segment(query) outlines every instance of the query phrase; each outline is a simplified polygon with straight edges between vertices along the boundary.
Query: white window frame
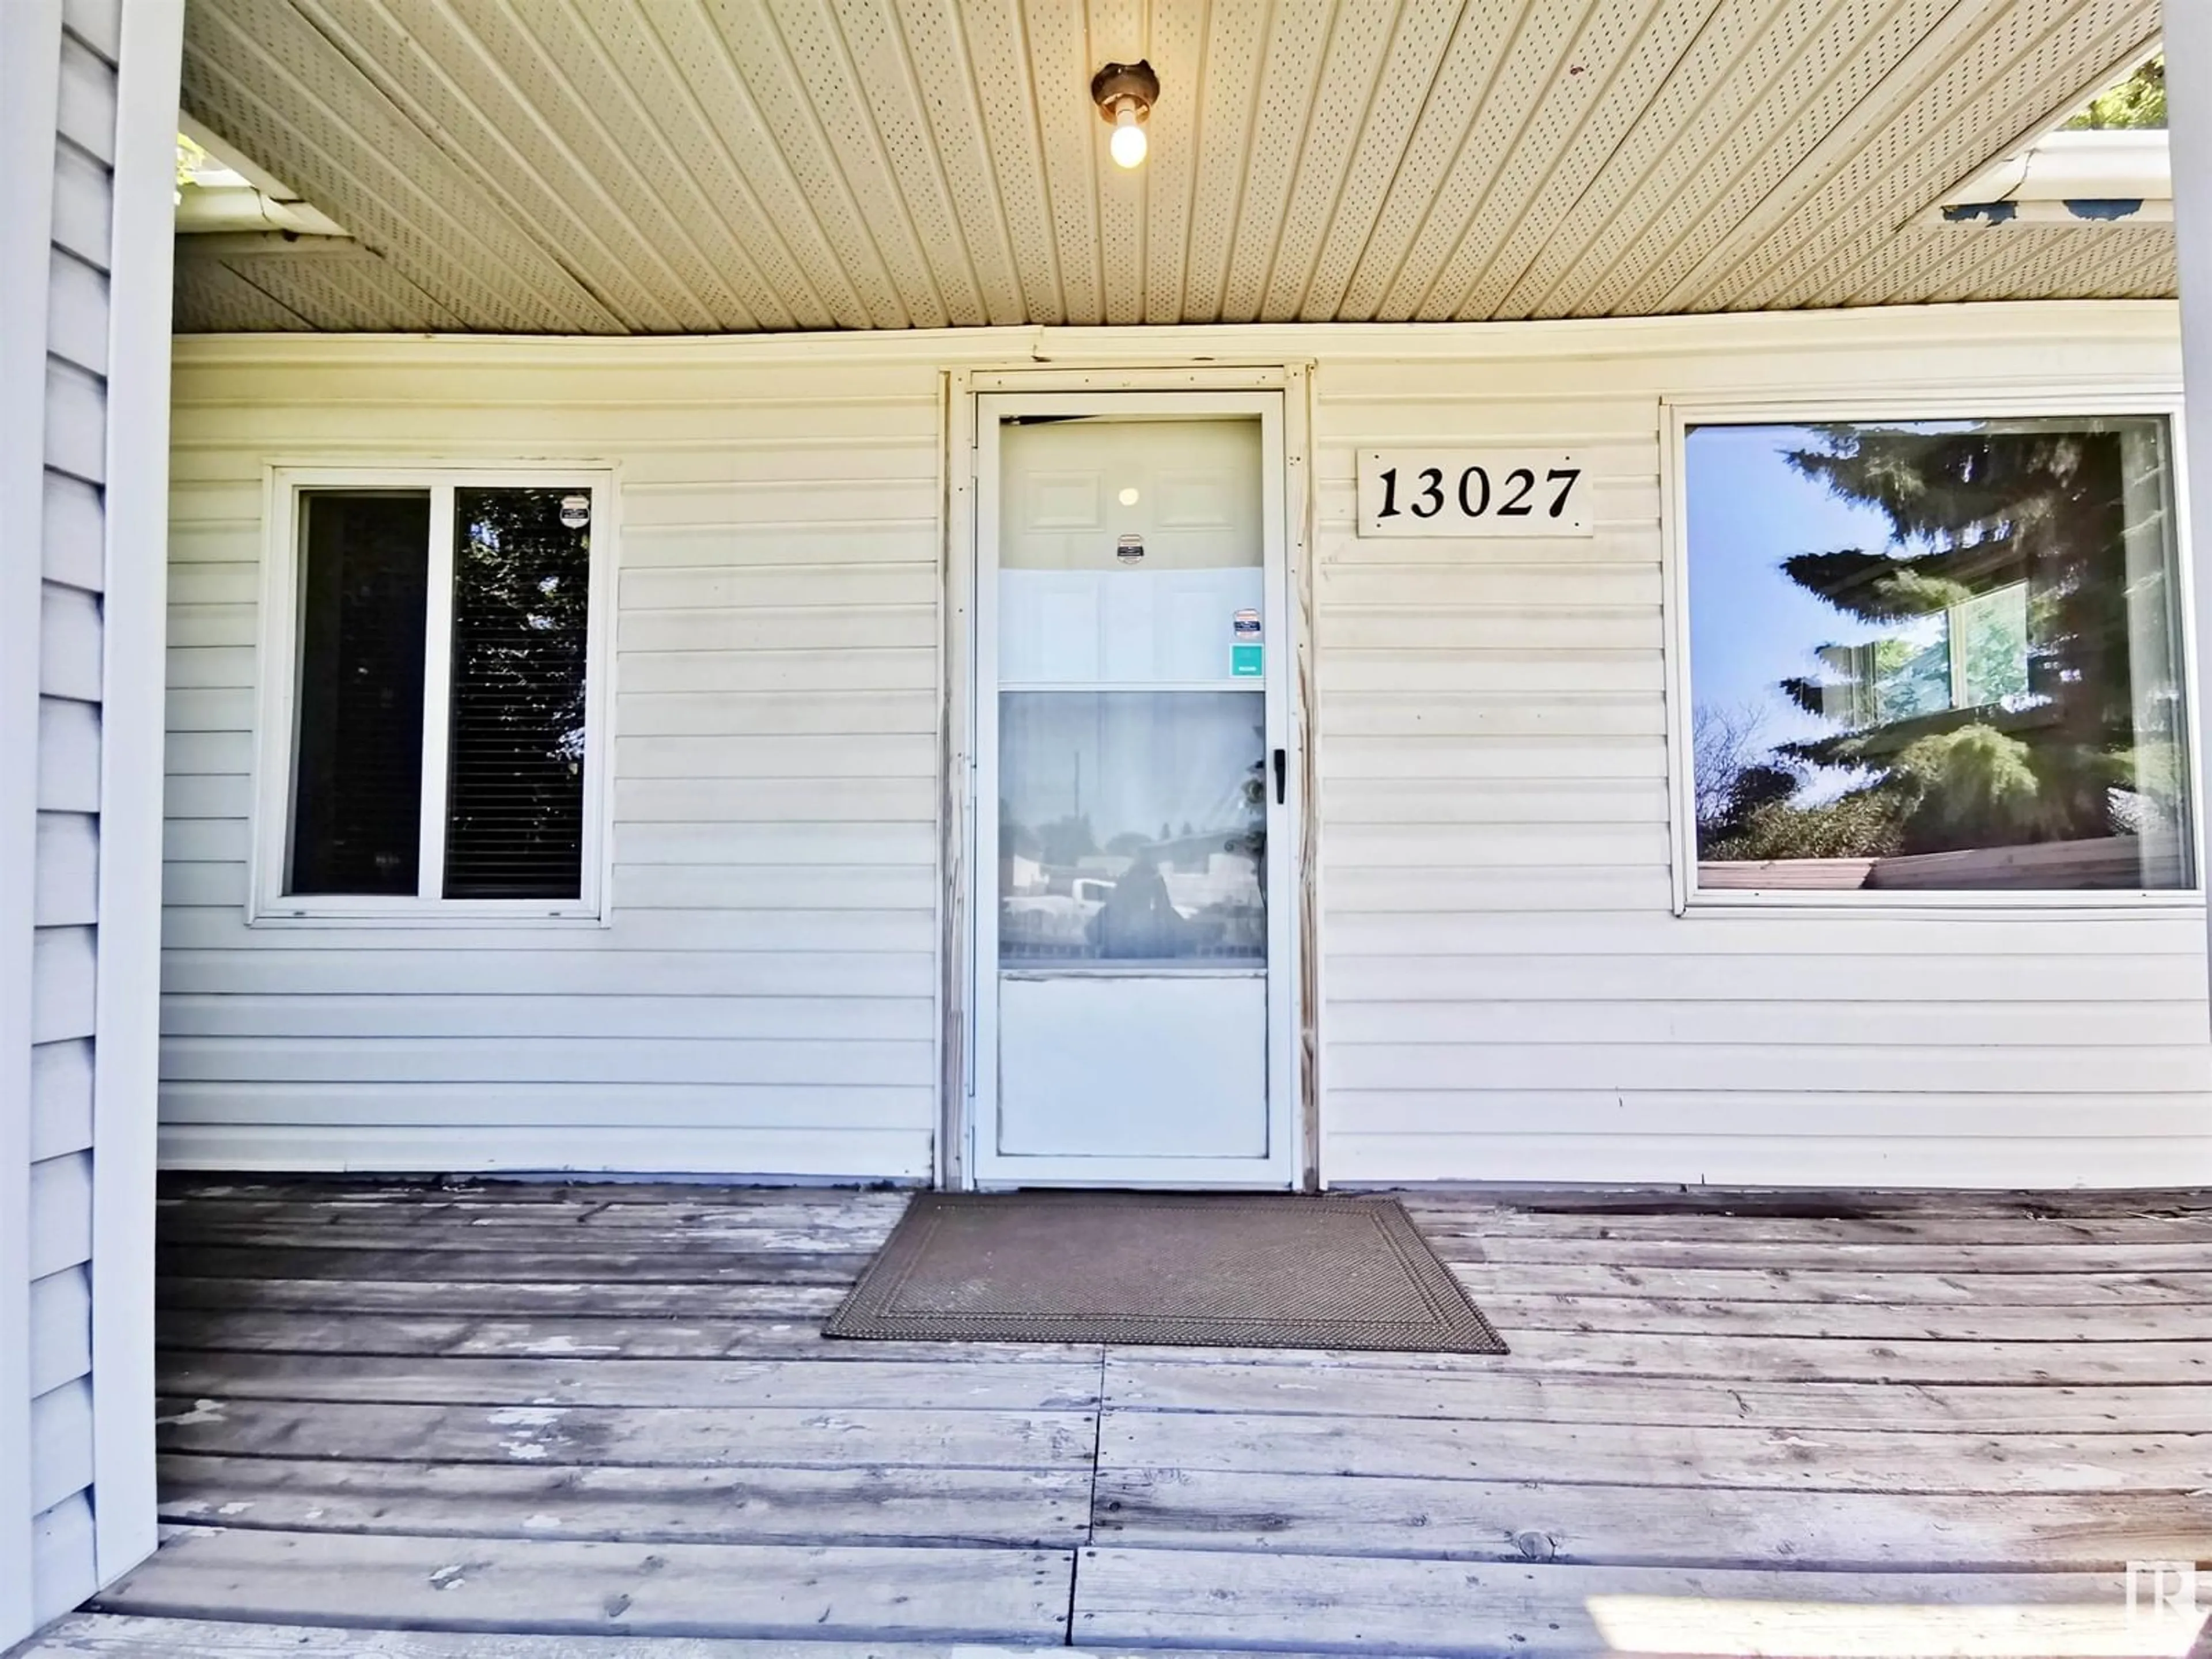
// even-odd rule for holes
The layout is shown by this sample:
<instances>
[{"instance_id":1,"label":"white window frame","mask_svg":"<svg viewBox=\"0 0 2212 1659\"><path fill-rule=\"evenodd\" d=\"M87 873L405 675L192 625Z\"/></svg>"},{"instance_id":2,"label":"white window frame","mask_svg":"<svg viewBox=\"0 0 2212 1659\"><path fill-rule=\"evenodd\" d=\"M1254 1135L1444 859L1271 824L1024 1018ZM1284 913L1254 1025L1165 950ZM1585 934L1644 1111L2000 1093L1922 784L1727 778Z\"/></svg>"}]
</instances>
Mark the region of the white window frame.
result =
<instances>
[{"instance_id":1,"label":"white window frame","mask_svg":"<svg viewBox=\"0 0 2212 1659\"><path fill-rule=\"evenodd\" d=\"M254 926L605 925L609 886L613 646L620 520L617 469L611 465L461 466L429 461L358 466L273 463L264 469L264 520L252 858L246 920ZM474 487L586 490L592 495L586 665L586 727L580 893L575 899L447 899L441 896L445 850L454 491ZM304 495L326 489L421 490L430 494L419 876L416 895L286 894L294 797Z\"/></svg>"},{"instance_id":2,"label":"white window frame","mask_svg":"<svg viewBox=\"0 0 2212 1659\"><path fill-rule=\"evenodd\" d=\"M1833 915L1967 912L2008 916L2069 914L2092 917L2202 908L2205 902L2205 837L2203 781L2197 761L2197 660L2184 409L2179 386L2165 383L2087 392L1994 390L1790 400L1666 401L1662 479L1666 676L1674 909L1677 916L1822 912ZM2187 776L2191 884L2173 890L1702 890L1698 888L1686 453L1689 431L1707 425L1784 425L2116 416L2162 420L2168 431L2168 477L2184 726L2180 741Z\"/></svg>"}]
</instances>

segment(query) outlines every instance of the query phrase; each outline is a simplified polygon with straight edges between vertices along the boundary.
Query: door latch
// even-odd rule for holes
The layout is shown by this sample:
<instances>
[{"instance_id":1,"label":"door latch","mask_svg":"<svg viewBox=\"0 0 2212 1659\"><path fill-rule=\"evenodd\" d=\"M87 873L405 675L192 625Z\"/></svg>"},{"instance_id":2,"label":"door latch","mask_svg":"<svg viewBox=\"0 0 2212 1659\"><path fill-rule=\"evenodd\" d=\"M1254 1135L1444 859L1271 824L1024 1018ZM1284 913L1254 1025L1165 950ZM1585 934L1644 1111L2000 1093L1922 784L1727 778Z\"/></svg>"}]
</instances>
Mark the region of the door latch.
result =
<instances>
[{"instance_id":1,"label":"door latch","mask_svg":"<svg viewBox=\"0 0 2212 1659\"><path fill-rule=\"evenodd\" d=\"M1287 753L1285 748L1277 747L1273 752L1276 805L1280 805L1286 804Z\"/></svg>"}]
</instances>

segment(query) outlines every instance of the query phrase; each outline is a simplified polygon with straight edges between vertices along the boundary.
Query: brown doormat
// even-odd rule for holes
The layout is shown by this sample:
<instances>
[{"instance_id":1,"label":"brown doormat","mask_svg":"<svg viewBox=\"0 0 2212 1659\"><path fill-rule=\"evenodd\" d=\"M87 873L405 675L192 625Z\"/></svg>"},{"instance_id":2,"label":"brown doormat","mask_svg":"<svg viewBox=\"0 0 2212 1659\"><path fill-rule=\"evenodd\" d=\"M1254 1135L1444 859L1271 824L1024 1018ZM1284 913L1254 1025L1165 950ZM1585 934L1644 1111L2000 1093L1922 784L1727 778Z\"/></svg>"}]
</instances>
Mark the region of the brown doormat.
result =
<instances>
[{"instance_id":1,"label":"brown doormat","mask_svg":"<svg viewBox=\"0 0 2212 1659\"><path fill-rule=\"evenodd\" d=\"M824 1328L836 1338L1173 1345L1496 1353L1508 1349L1394 1200L1375 1198L1029 1192L1003 1194L925 1194L915 1197L884 1247Z\"/></svg>"}]
</instances>

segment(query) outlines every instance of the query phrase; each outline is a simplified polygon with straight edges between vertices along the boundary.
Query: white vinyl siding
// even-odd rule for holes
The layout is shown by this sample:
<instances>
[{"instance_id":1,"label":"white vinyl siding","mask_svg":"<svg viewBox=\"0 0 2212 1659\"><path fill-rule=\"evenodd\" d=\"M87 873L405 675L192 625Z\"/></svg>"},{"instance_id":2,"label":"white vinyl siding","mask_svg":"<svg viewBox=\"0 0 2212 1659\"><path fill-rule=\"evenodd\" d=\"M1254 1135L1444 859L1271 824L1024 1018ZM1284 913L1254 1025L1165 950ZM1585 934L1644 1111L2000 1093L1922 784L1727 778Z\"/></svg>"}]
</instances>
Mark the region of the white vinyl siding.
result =
<instances>
[{"instance_id":1,"label":"white vinyl siding","mask_svg":"<svg viewBox=\"0 0 2212 1659\"><path fill-rule=\"evenodd\" d=\"M59 51L52 250L48 257L44 556L40 592L38 738L31 1027L30 1339L33 1613L40 1620L66 1610L97 1588L98 1572L87 1496L94 1479L91 1425L92 1176L102 675L108 264L112 240L117 76L112 7L65 6Z\"/></svg>"},{"instance_id":2,"label":"white vinyl siding","mask_svg":"<svg viewBox=\"0 0 2212 1659\"><path fill-rule=\"evenodd\" d=\"M1099 387L1146 365L1312 362L1315 490L1308 639L1317 857L1321 1168L1330 1182L1492 1179L1987 1185L2152 1184L2212 1177L2201 910L1675 916L1672 905L1662 440L1668 400L2172 386L2174 311L2157 303L1497 327L1021 331L726 342L205 340L180 344L173 529L164 1135L169 1161L203 1167L578 1168L925 1178L932 1167L940 957L951 883L940 855L943 370L1012 364L1097 366ZM610 923L604 928L256 929L244 921L264 465L511 461L615 464L623 501ZM1462 446L1569 449L1590 470L1596 533L1588 539L1363 540L1356 535L1355 453Z\"/></svg>"},{"instance_id":3,"label":"white vinyl siding","mask_svg":"<svg viewBox=\"0 0 2212 1659\"><path fill-rule=\"evenodd\" d=\"M520 347L491 375L423 347L358 370L298 361L207 364L179 382L174 495L163 1139L170 1161L202 1165L695 1170L919 1179L929 1175L938 1103L936 1058L939 375L926 357L850 365L800 352L744 373L684 346L586 364L550 343ZM489 921L246 925L264 461L304 464L615 466L609 518L618 507L611 873L605 926Z\"/></svg>"},{"instance_id":4,"label":"white vinyl siding","mask_svg":"<svg viewBox=\"0 0 2212 1659\"><path fill-rule=\"evenodd\" d=\"M1632 354L1486 352L1465 337L1399 362L1320 362L1317 389L1316 742L1320 777L1324 1169L1334 1182L1452 1179L1909 1185L2162 1184L2212 1177L2202 906L2069 915L2027 900L1999 915L1671 914L1663 400L1916 398L2172 389L2177 357L2166 328L2136 326L2141 313L2083 307L2070 322L1886 315L1681 319ZM1571 450L1591 471L1597 534L1590 539L1362 540L1356 535L1354 453L1390 446Z\"/></svg>"},{"instance_id":5,"label":"white vinyl siding","mask_svg":"<svg viewBox=\"0 0 2212 1659\"><path fill-rule=\"evenodd\" d=\"M160 619L159 480L166 466L166 409L169 221L181 8L174 0L26 0L0 9L0 123L9 139L1 405L7 417L1 462L0 727L0 799L9 817L0 835L0 1647L72 1607L143 1557L153 1547L151 1260L154 926L151 841L158 819L149 770L158 688L117 666L150 657L145 629Z\"/></svg>"}]
</instances>

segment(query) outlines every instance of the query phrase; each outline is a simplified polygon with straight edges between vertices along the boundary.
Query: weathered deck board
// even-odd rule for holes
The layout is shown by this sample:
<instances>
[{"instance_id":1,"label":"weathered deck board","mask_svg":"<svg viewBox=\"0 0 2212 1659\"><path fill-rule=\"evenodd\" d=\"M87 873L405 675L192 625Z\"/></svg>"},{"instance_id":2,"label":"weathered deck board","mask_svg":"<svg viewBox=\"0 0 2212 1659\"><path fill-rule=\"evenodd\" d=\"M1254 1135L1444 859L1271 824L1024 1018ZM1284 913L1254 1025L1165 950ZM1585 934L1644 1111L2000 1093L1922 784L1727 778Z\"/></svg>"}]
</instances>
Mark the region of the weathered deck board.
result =
<instances>
[{"instance_id":1,"label":"weathered deck board","mask_svg":"<svg viewBox=\"0 0 2212 1659\"><path fill-rule=\"evenodd\" d=\"M1181 1413L1109 1411L1100 1430L1101 1468L1523 1481L1563 1477L1598 1483L1678 1488L1758 1487L1808 1492L1855 1491L1983 1493L2199 1491L2212 1467L2212 1434L1996 1435L1864 1428L1817 1431L1634 1425Z\"/></svg>"},{"instance_id":2,"label":"weathered deck board","mask_svg":"<svg viewBox=\"0 0 2212 1659\"><path fill-rule=\"evenodd\" d=\"M567 1282L850 1285L872 1257L869 1250L628 1252L617 1245L602 1250L580 1237L565 1250L509 1251L461 1248L432 1250L422 1246L354 1248L325 1245L276 1251L256 1245L164 1243L157 1250L157 1268L164 1274L255 1279L281 1257L288 1278L515 1280L552 1279Z\"/></svg>"},{"instance_id":3,"label":"weathered deck board","mask_svg":"<svg viewBox=\"0 0 2212 1659\"><path fill-rule=\"evenodd\" d=\"M1990 1273L1760 1267L1697 1269L1641 1267L1603 1261L1563 1264L1465 1262L1454 1265L1455 1273L1476 1297L1498 1291L1570 1297L1601 1295L1772 1301L1808 1305L1865 1302L1904 1305L2054 1308L2146 1303L2181 1304L2212 1302L2212 1270L2158 1273Z\"/></svg>"},{"instance_id":4,"label":"weathered deck board","mask_svg":"<svg viewBox=\"0 0 2212 1659\"><path fill-rule=\"evenodd\" d=\"M1555 1376L1573 1372L1659 1377L1739 1377L1767 1381L1859 1380L1899 1383L1969 1382L2059 1383L2139 1382L2212 1385L2212 1340L1986 1340L1838 1337L1783 1334L1720 1335L1662 1329L1538 1328L1499 1322L1514 1350L1505 1357L1435 1356L1435 1365ZM161 1342L173 1349L423 1357L592 1355L608 1358L731 1358L780 1355L825 1359L931 1356L930 1345L837 1342L822 1338L815 1322L750 1316L684 1322L549 1316L522 1319L173 1310L158 1322ZM1306 1364L1294 1351L1251 1349L1240 1355L1254 1363ZM1048 1357L1071 1352L979 1344Z\"/></svg>"},{"instance_id":5,"label":"weathered deck board","mask_svg":"<svg viewBox=\"0 0 2212 1659\"><path fill-rule=\"evenodd\" d=\"M163 1175L159 1200L170 1206L282 1198L336 1208L386 1202L398 1206L600 1206L604 1203L671 1203L749 1210L824 1202L857 1211L875 1206L904 1208L910 1188L888 1184L862 1188L811 1186L732 1186L725 1182L627 1182L623 1179L586 1179L582 1182L510 1182L497 1176L436 1182L403 1175L349 1176L341 1184L325 1175Z\"/></svg>"},{"instance_id":6,"label":"weathered deck board","mask_svg":"<svg viewBox=\"0 0 2212 1659\"><path fill-rule=\"evenodd\" d=\"M1962 1244L2051 1248L2143 1243L2212 1244L2212 1211L2178 1215L2056 1216L2044 1218L1902 1216L1851 1218L1716 1215L1633 1215L1571 1216L1534 1213L1502 1207L1477 1212L1414 1202L1407 1208L1436 1238L1595 1240L1624 1243L1772 1243L1800 1248L1816 1245Z\"/></svg>"},{"instance_id":7,"label":"weathered deck board","mask_svg":"<svg viewBox=\"0 0 2212 1659\"><path fill-rule=\"evenodd\" d=\"M175 1276L157 1279L157 1295L164 1312L234 1310L244 1304L267 1312L419 1313L428 1303L443 1315L508 1316L536 1311L610 1316L663 1318L750 1316L819 1320L842 1301L849 1285L769 1284L674 1285L646 1283L626 1285L517 1281L240 1279Z\"/></svg>"},{"instance_id":8,"label":"weathered deck board","mask_svg":"<svg viewBox=\"0 0 2212 1659\"><path fill-rule=\"evenodd\" d=\"M441 1315L501 1317L546 1314L674 1320L740 1317L818 1322L839 1304L850 1287L845 1285L691 1285L441 1280L309 1279L164 1277L157 1281L156 1296L163 1313L236 1311L245 1306L259 1312L420 1314L427 1305Z\"/></svg>"},{"instance_id":9,"label":"weathered deck board","mask_svg":"<svg viewBox=\"0 0 2212 1659\"><path fill-rule=\"evenodd\" d=\"M1997 1503L1984 1496L1826 1491L1815 1504L1790 1492L1702 1487L1693 1506L1675 1486L1568 1484L1588 1472L1572 1467L1555 1483L1501 1481L1107 1467L1099 1473L1096 1526L1099 1543L1128 1547L1504 1561L1541 1559L1583 1564L1693 1565L1723 1559L1787 1571L2001 1571L2027 1567L2120 1571L2128 1559L2197 1560L2212 1557L2212 1508L2190 1492L2134 1492L2122 1506L2105 1494L2011 1493Z\"/></svg>"},{"instance_id":10,"label":"weathered deck board","mask_svg":"<svg viewBox=\"0 0 2212 1659\"><path fill-rule=\"evenodd\" d=\"M1581 1371L1698 1377L1739 1376L1756 1380L1856 1380L1893 1383L1931 1382L2138 1382L2202 1386L2212 1383L2212 1342L1892 1340L1776 1335L1744 1337L1644 1332L1512 1329L1513 1367L1550 1374Z\"/></svg>"},{"instance_id":11,"label":"weathered deck board","mask_svg":"<svg viewBox=\"0 0 2212 1659\"><path fill-rule=\"evenodd\" d=\"M1838 1574L1539 1565L1494 1565L1431 1561L1095 1548L1079 1553L1073 1634L1077 1643L1146 1644L1158 1640L1213 1640L1255 1647L1294 1643L1432 1656L1567 1653L2130 1653L2150 1651L2139 1628L2130 1639L2118 1575ZM2021 1635L2048 1635L2049 1646L2018 1644ZM1887 1645L1866 1641L1870 1632L1887 1633Z\"/></svg>"},{"instance_id":12,"label":"weathered deck board","mask_svg":"<svg viewBox=\"0 0 2212 1659\"><path fill-rule=\"evenodd\" d=\"M294 1352L268 1354L172 1352L162 1356L162 1386L179 1396L497 1406L515 1403L647 1407L690 1406L1087 1412L1098 1404L1099 1365L1096 1351L993 1349L987 1357L946 1360L942 1345L899 1345L902 1351L922 1348L925 1357L910 1361L878 1359L862 1346L858 1357L831 1366L804 1360L611 1359L586 1352L550 1358L385 1358Z\"/></svg>"},{"instance_id":13,"label":"weathered deck board","mask_svg":"<svg viewBox=\"0 0 2212 1659\"><path fill-rule=\"evenodd\" d=\"M904 1207L902 1193L644 1186L255 1180L167 1182L161 1223L164 1510L177 1540L118 1589L114 1613L76 1620L33 1654L242 1659L763 1659L771 1648L826 1659L952 1659L948 1642L1047 1649L1426 1653L1882 1649L2128 1647L2118 1565L2212 1553L2212 1199L2203 1195L1419 1193L1411 1206L1514 1346L1510 1357L827 1341L818 1327Z\"/></svg>"},{"instance_id":14,"label":"weathered deck board","mask_svg":"<svg viewBox=\"0 0 2212 1659\"><path fill-rule=\"evenodd\" d=\"M161 1460L161 1516L173 1522L333 1532L377 1532L453 1536L708 1542L984 1544L1064 1549L1087 1540L1092 1476L1087 1457L1056 1468L998 1469L881 1465L853 1468L568 1466L345 1462L321 1458L169 1455Z\"/></svg>"},{"instance_id":15,"label":"weathered deck board","mask_svg":"<svg viewBox=\"0 0 2212 1659\"><path fill-rule=\"evenodd\" d=\"M679 1321L602 1319L590 1316L519 1319L216 1310L168 1310L157 1316L157 1340L173 1350L425 1358L553 1358L581 1355L604 1358L721 1359L796 1358L838 1363L898 1359L941 1363L943 1346L920 1342L830 1340L820 1334L821 1315L767 1317L748 1315ZM1085 1349L995 1343L978 1349L981 1363L1006 1358L1057 1360Z\"/></svg>"},{"instance_id":16,"label":"weathered deck board","mask_svg":"<svg viewBox=\"0 0 2212 1659\"><path fill-rule=\"evenodd\" d=\"M1708 1216L1874 1221L1900 1217L1944 1217L1972 1224L1990 1217L2084 1216L2093 1218L2212 1212L2212 1189L2192 1188L2034 1189L1723 1188L1662 1186L1547 1187L1539 1183L1441 1183L1407 1189L1397 1194L1410 1209L1457 1214L1509 1211L1535 1216Z\"/></svg>"},{"instance_id":17,"label":"weathered deck board","mask_svg":"<svg viewBox=\"0 0 2212 1659\"><path fill-rule=\"evenodd\" d=\"M1544 1266L1465 1263L1455 1268L1461 1281L1486 1306L1509 1295L1569 1303L1587 1298L1784 1304L1792 1310L1850 1305L1945 1310L1943 1320L2023 1309L2030 1320L2053 1308L2118 1310L2158 1318L2149 1307L2212 1306L2212 1272L2158 1274L1960 1275L1781 1270L1635 1270L1604 1265ZM444 1315L513 1316L533 1312L678 1319L738 1316L810 1319L826 1314L842 1299L847 1285L494 1281L193 1278L161 1278L156 1291L164 1310L418 1313L428 1304Z\"/></svg>"},{"instance_id":18,"label":"weathered deck board","mask_svg":"<svg viewBox=\"0 0 2212 1659\"><path fill-rule=\"evenodd\" d=\"M1828 1381L1774 1383L1729 1378L1633 1378L1583 1376L1546 1376L1436 1370L1360 1361L1318 1363L1302 1368L1133 1355L1116 1350L1108 1355L1106 1397L1119 1408L1181 1412L1266 1412L1356 1417L1766 1427L1778 1429L1886 1427L1948 1429L1954 1432L2212 1432L2212 1401L2204 1390L2152 1386L1921 1385L1902 1388Z\"/></svg>"},{"instance_id":19,"label":"weathered deck board","mask_svg":"<svg viewBox=\"0 0 2212 1659\"><path fill-rule=\"evenodd\" d=\"M870 1548L532 1540L276 1532L244 1528L185 1528L97 1601L102 1609L176 1616L243 1617L272 1621L411 1625L550 1634L741 1635L762 1638L856 1639L875 1636L1046 1643L1065 1632L1071 1563L1066 1552L942 1548Z\"/></svg>"},{"instance_id":20,"label":"weathered deck board","mask_svg":"<svg viewBox=\"0 0 2212 1659\"><path fill-rule=\"evenodd\" d=\"M721 1358L799 1357L828 1360L942 1359L942 1346L918 1343L829 1341L820 1334L821 1316L712 1315L698 1320L604 1319L592 1316L510 1317L270 1312L215 1310L164 1311L156 1321L161 1344L173 1349L400 1357L553 1357L579 1353L610 1358ZM1054 1358L1082 1350L994 1344L1021 1356Z\"/></svg>"},{"instance_id":21,"label":"weathered deck board","mask_svg":"<svg viewBox=\"0 0 2212 1659\"><path fill-rule=\"evenodd\" d=\"M350 1189L343 1194L222 1197L199 1191L160 1200L163 1218L182 1225L238 1224L328 1226L364 1223L434 1231L447 1227L656 1224L698 1219L790 1227L820 1227L826 1236L890 1225L902 1213L908 1199L905 1193L700 1187L684 1189L685 1196L656 1195L622 1182L561 1190L526 1185L512 1194L489 1190L409 1188L392 1195L371 1195Z\"/></svg>"},{"instance_id":22,"label":"weathered deck board","mask_svg":"<svg viewBox=\"0 0 2212 1659\"><path fill-rule=\"evenodd\" d=\"M167 1398L157 1401L157 1443L167 1451L234 1455L271 1449L295 1456L456 1463L725 1467L751 1465L1023 1468L1088 1466L1096 1437L1089 1413L930 1412L894 1409L729 1408L662 1406L647 1410L571 1405L522 1405L495 1407Z\"/></svg>"},{"instance_id":23,"label":"weathered deck board","mask_svg":"<svg viewBox=\"0 0 2212 1659\"><path fill-rule=\"evenodd\" d=\"M1494 1323L1519 1331L1539 1330L1765 1337L2057 1344L2083 1342L2113 1344L2212 1340L2212 1304L2167 1304L2073 1307L2057 1318L2050 1308L1992 1308L1859 1303L1820 1304L1641 1297L1528 1295L1478 1291L1477 1298Z\"/></svg>"},{"instance_id":24,"label":"weathered deck board","mask_svg":"<svg viewBox=\"0 0 2212 1659\"><path fill-rule=\"evenodd\" d=\"M2203 1272L2210 1246L2197 1241L2136 1243L2080 1242L2020 1245L1929 1240L1910 1242L1875 1241L1779 1245L1771 1241L1634 1239L1559 1237L1547 1233L1470 1235L1464 1232L1431 1234L1443 1260L1553 1265L1596 1263L1654 1268L1757 1268L1785 1255L1796 1270L1914 1271L1985 1274Z\"/></svg>"},{"instance_id":25,"label":"weathered deck board","mask_svg":"<svg viewBox=\"0 0 2212 1659\"><path fill-rule=\"evenodd\" d=\"M538 1636L496 1633L377 1630L153 1618L108 1613L80 1613L67 1618L10 1659L791 1659L790 1642L718 1638L643 1638L634 1636ZM809 1641L801 1650L807 1659L1127 1659L1127 1654L1053 1645L980 1647L972 1644ZM1178 1659L1232 1659L1227 1651L1173 1647L1151 1650ZM1269 1659L1323 1659L1317 1652L1275 1650Z\"/></svg>"},{"instance_id":26,"label":"weathered deck board","mask_svg":"<svg viewBox=\"0 0 2212 1659\"><path fill-rule=\"evenodd\" d=\"M1906 1216L1947 1216L1972 1222L1990 1216L2118 1215L2212 1213L2212 1189L2185 1188L2040 1189L1694 1188L1680 1186L1549 1187L1540 1183L1440 1183L1395 1193L1409 1208L1464 1213L1507 1210L1534 1215L1705 1215L1859 1219ZM221 1176L179 1173L162 1176L161 1202L176 1205L227 1200L293 1200L323 1205L584 1206L636 1201L742 1208L848 1202L855 1206L904 1205L908 1189L890 1184L859 1189L810 1185L734 1186L711 1181L519 1180L495 1177L428 1180L405 1176L349 1176L340 1183L325 1176L256 1174Z\"/></svg>"},{"instance_id":27,"label":"weathered deck board","mask_svg":"<svg viewBox=\"0 0 2212 1659\"><path fill-rule=\"evenodd\" d=\"M896 1221L896 1216L870 1217L860 1224L828 1225L803 1216L790 1221L765 1221L752 1214L726 1220L720 1212L700 1211L688 1216L673 1212L655 1222L606 1223L589 1215L568 1224L516 1224L502 1215L433 1224L339 1218L328 1222L270 1224L212 1221L186 1212L168 1236L179 1245L290 1250L307 1249L558 1253L586 1248L637 1255L822 1253L825 1251L872 1251L880 1247Z\"/></svg>"}]
</instances>

